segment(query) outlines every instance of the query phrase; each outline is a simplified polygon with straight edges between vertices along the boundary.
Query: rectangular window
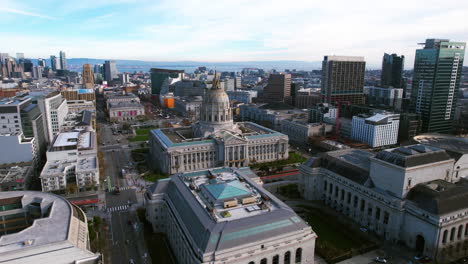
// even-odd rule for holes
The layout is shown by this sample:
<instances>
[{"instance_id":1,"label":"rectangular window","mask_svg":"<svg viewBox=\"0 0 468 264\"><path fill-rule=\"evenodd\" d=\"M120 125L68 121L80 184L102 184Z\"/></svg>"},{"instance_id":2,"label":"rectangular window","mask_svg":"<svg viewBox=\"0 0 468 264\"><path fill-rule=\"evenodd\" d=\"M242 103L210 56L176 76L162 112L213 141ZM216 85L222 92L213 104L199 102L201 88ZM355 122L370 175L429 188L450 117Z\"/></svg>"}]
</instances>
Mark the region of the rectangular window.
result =
<instances>
[{"instance_id":1,"label":"rectangular window","mask_svg":"<svg viewBox=\"0 0 468 264\"><path fill-rule=\"evenodd\" d=\"M360 210L363 211L364 211L365 205L365 201L363 200L361 200Z\"/></svg>"},{"instance_id":2,"label":"rectangular window","mask_svg":"<svg viewBox=\"0 0 468 264\"><path fill-rule=\"evenodd\" d=\"M376 215L375 216L376 220L380 220L380 208L377 207L376 210Z\"/></svg>"},{"instance_id":3,"label":"rectangular window","mask_svg":"<svg viewBox=\"0 0 468 264\"><path fill-rule=\"evenodd\" d=\"M383 222L384 224L388 224L389 220L389 213L388 212L384 212L384 217Z\"/></svg>"}]
</instances>

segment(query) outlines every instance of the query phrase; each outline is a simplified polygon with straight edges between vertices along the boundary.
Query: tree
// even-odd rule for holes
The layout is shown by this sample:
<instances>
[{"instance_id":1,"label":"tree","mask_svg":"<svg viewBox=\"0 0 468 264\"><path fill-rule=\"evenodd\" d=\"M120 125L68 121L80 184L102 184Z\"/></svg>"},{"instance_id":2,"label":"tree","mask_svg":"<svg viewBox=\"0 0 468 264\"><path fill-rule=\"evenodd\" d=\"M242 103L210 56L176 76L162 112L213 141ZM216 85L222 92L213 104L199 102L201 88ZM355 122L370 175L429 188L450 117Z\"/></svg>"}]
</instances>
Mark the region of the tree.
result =
<instances>
[{"instance_id":1,"label":"tree","mask_svg":"<svg viewBox=\"0 0 468 264\"><path fill-rule=\"evenodd\" d=\"M77 189L77 185L73 183L71 184L67 184L66 189L67 193L69 194L76 193Z\"/></svg>"},{"instance_id":2,"label":"tree","mask_svg":"<svg viewBox=\"0 0 468 264\"><path fill-rule=\"evenodd\" d=\"M130 124L126 123L125 123L123 124L122 125L122 130L130 130L131 128Z\"/></svg>"}]
</instances>

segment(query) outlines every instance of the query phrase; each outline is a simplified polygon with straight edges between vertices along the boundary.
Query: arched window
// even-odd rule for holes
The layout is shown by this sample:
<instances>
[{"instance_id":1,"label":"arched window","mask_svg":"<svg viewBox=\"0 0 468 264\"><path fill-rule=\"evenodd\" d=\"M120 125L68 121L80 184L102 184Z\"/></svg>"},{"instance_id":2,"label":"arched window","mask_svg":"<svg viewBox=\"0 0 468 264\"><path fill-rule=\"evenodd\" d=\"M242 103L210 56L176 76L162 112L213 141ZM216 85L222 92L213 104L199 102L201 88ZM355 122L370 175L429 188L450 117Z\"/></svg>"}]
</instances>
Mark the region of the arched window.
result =
<instances>
[{"instance_id":1,"label":"arched window","mask_svg":"<svg viewBox=\"0 0 468 264\"><path fill-rule=\"evenodd\" d=\"M272 260L272 264L279 264L279 255L275 255Z\"/></svg>"},{"instance_id":2,"label":"arched window","mask_svg":"<svg viewBox=\"0 0 468 264\"><path fill-rule=\"evenodd\" d=\"M453 241L455 237L456 228L454 226L451 230L450 239L450 241Z\"/></svg>"},{"instance_id":3,"label":"arched window","mask_svg":"<svg viewBox=\"0 0 468 264\"><path fill-rule=\"evenodd\" d=\"M465 226L465 236L467 236L468 234L468 222Z\"/></svg>"},{"instance_id":4,"label":"arched window","mask_svg":"<svg viewBox=\"0 0 468 264\"><path fill-rule=\"evenodd\" d=\"M301 263L302 259L302 248L298 248L296 251L295 258L295 263Z\"/></svg>"},{"instance_id":5,"label":"arched window","mask_svg":"<svg viewBox=\"0 0 468 264\"><path fill-rule=\"evenodd\" d=\"M247 264L255 264L255 262L253 261L251 261Z\"/></svg>"},{"instance_id":6,"label":"arched window","mask_svg":"<svg viewBox=\"0 0 468 264\"><path fill-rule=\"evenodd\" d=\"M289 251L287 251L284 256L284 264L290 264L291 256L291 252Z\"/></svg>"},{"instance_id":7,"label":"arched window","mask_svg":"<svg viewBox=\"0 0 468 264\"><path fill-rule=\"evenodd\" d=\"M324 184L324 190L326 193L327 189L327 182L325 179Z\"/></svg>"},{"instance_id":8,"label":"arched window","mask_svg":"<svg viewBox=\"0 0 468 264\"><path fill-rule=\"evenodd\" d=\"M260 263L261 264L267 264L267 259L265 258L263 258Z\"/></svg>"},{"instance_id":9,"label":"arched window","mask_svg":"<svg viewBox=\"0 0 468 264\"><path fill-rule=\"evenodd\" d=\"M446 230L443 232L443 236L442 243L446 243L447 241L448 230Z\"/></svg>"},{"instance_id":10,"label":"arched window","mask_svg":"<svg viewBox=\"0 0 468 264\"><path fill-rule=\"evenodd\" d=\"M460 225L458 228L458 232L457 237L458 239L462 239L461 238L463 234L463 225Z\"/></svg>"}]
</instances>

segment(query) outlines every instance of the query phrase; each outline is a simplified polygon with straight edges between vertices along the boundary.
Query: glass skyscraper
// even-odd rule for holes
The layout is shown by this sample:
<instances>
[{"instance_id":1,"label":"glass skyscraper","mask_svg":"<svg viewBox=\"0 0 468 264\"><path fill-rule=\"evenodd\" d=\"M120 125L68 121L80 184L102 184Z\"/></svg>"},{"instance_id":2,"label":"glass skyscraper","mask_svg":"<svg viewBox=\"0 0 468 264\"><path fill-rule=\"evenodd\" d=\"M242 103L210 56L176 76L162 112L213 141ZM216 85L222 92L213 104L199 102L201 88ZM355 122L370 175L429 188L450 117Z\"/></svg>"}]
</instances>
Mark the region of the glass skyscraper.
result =
<instances>
[{"instance_id":1,"label":"glass skyscraper","mask_svg":"<svg viewBox=\"0 0 468 264\"><path fill-rule=\"evenodd\" d=\"M452 125L459 92L466 43L460 42L452 42L447 39L427 39L424 44L424 48L416 51L411 97L411 107L413 111L421 115L422 121L422 132L448 133L452 132Z\"/></svg>"}]
</instances>

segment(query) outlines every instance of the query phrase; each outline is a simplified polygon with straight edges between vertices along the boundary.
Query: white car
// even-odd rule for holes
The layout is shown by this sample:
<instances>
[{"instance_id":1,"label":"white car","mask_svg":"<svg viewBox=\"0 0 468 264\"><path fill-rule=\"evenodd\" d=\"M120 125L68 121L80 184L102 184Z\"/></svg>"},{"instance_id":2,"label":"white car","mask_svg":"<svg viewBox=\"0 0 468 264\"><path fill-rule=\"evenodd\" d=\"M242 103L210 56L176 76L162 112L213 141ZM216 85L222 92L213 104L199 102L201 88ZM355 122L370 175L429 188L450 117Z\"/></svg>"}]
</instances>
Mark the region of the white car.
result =
<instances>
[{"instance_id":1,"label":"white car","mask_svg":"<svg viewBox=\"0 0 468 264\"><path fill-rule=\"evenodd\" d=\"M387 260L383 257L377 257L373 260L376 262L381 263L387 263Z\"/></svg>"}]
</instances>

